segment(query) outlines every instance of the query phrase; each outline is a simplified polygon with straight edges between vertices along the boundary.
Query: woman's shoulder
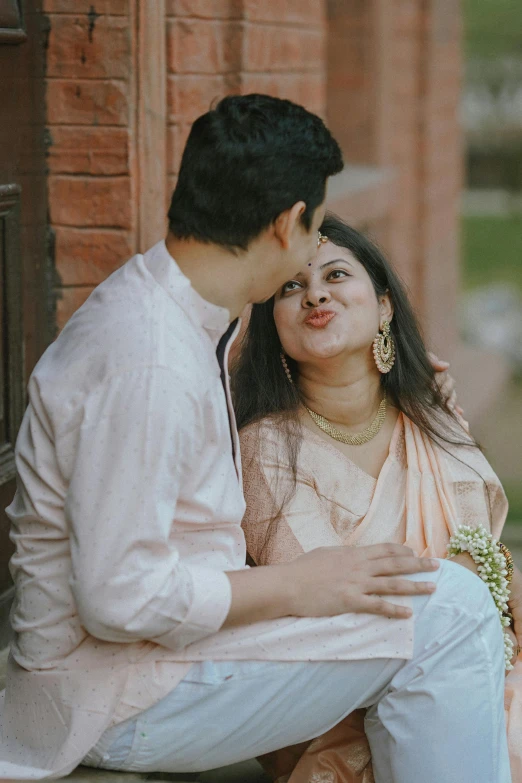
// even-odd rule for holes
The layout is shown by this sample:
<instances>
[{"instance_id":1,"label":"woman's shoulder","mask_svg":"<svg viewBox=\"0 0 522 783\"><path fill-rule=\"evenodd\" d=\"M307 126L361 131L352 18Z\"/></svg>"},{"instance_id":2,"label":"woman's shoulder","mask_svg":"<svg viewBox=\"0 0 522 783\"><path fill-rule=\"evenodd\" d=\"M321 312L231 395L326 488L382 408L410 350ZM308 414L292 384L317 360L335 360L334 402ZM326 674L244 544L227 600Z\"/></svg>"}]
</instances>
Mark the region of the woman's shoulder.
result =
<instances>
[{"instance_id":1,"label":"woman's shoulder","mask_svg":"<svg viewBox=\"0 0 522 783\"><path fill-rule=\"evenodd\" d=\"M255 463L268 466L277 465L280 469L288 465L288 444L292 437L291 432L292 422L283 415L279 414L270 415L244 426L239 433L241 456L244 471Z\"/></svg>"},{"instance_id":2,"label":"woman's shoulder","mask_svg":"<svg viewBox=\"0 0 522 783\"><path fill-rule=\"evenodd\" d=\"M254 444L269 443L280 443L283 437L283 430L285 421L283 415L279 414L273 414L248 424L239 430L239 436L242 447Z\"/></svg>"}]
</instances>

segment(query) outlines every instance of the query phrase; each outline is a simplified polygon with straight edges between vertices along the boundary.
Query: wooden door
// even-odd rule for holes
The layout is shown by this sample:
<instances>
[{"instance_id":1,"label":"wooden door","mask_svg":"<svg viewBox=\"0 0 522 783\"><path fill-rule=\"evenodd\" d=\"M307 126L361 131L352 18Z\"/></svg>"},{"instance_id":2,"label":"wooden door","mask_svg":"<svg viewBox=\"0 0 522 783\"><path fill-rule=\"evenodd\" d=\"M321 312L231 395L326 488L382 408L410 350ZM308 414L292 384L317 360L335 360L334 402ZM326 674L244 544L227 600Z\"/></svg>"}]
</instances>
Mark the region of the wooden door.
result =
<instances>
[{"instance_id":1,"label":"wooden door","mask_svg":"<svg viewBox=\"0 0 522 783\"><path fill-rule=\"evenodd\" d=\"M8 614L13 592L7 564L12 551L8 535L9 525L4 509L11 502L14 492L14 444L25 405L25 385L32 368L51 339L54 320L52 301L51 261L47 233L47 196L45 150L45 52L48 29L46 17L42 13L41 0L0 0L0 393L0 650L8 640Z\"/></svg>"}]
</instances>

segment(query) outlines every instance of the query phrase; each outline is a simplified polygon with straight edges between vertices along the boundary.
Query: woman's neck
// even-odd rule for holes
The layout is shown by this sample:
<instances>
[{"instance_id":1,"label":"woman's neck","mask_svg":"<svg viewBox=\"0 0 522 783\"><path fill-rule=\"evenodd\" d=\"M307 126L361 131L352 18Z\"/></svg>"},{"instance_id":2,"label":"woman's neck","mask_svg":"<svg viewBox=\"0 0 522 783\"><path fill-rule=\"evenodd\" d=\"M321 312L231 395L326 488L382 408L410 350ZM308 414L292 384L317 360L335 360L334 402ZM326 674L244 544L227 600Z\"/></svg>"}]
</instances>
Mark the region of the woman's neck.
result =
<instances>
[{"instance_id":1,"label":"woman's neck","mask_svg":"<svg viewBox=\"0 0 522 783\"><path fill-rule=\"evenodd\" d=\"M367 427L373 421L382 398L379 372L371 360L364 362L360 358L340 364L334 360L320 365L300 364L299 369L299 388L307 406L333 423L345 426L350 430L359 431Z\"/></svg>"}]
</instances>

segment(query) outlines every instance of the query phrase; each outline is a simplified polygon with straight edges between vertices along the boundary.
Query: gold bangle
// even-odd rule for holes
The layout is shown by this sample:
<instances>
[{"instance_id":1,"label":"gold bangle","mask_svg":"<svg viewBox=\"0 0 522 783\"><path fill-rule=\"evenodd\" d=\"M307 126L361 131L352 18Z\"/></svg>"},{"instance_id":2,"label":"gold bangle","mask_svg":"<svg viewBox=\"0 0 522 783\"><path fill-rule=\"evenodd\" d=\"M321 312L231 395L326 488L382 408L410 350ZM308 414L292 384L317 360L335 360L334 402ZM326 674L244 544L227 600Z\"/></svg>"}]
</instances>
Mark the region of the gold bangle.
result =
<instances>
[{"instance_id":1,"label":"gold bangle","mask_svg":"<svg viewBox=\"0 0 522 783\"><path fill-rule=\"evenodd\" d=\"M507 572L506 581L510 584L513 578L514 567L514 563L513 558L509 549L502 543L498 541L498 546L500 551L504 556L506 560L506 568Z\"/></svg>"}]
</instances>

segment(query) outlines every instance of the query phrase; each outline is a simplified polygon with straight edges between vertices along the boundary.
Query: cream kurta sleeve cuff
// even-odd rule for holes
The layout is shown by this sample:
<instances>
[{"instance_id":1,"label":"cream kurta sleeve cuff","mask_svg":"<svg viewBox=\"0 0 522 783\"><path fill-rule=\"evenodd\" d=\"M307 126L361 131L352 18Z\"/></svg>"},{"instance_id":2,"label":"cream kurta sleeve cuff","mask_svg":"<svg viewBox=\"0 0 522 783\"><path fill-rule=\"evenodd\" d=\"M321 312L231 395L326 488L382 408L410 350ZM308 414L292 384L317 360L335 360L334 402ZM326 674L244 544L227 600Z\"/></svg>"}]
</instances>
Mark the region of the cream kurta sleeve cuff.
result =
<instances>
[{"instance_id":1,"label":"cream kurta sleeve cuff","mask_svg":"<svg viewBox=\"0 0 522 783\"><path fill-rule=\"evenodd\" d=\"M202 566L190 566L187 570L191 573L193 590L190 608L183 622L177 625L175 629L154 639L154 641L176 651L219 631L226 619L230 610L232 595L231 584L225 572Z\"/></svg>"}]
</instances>

